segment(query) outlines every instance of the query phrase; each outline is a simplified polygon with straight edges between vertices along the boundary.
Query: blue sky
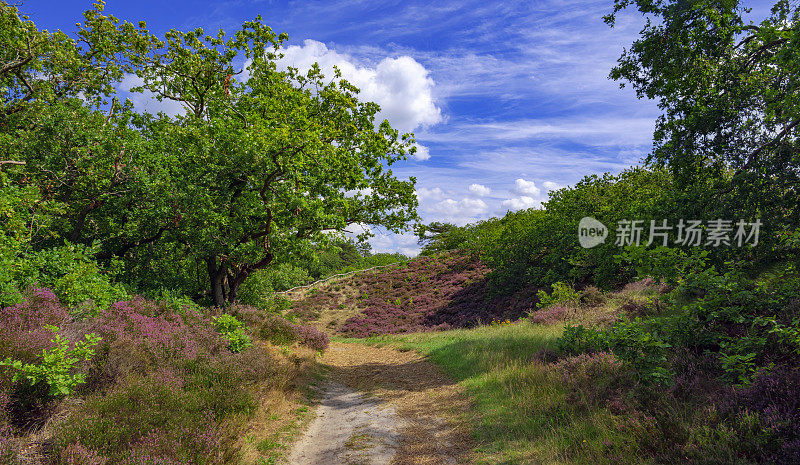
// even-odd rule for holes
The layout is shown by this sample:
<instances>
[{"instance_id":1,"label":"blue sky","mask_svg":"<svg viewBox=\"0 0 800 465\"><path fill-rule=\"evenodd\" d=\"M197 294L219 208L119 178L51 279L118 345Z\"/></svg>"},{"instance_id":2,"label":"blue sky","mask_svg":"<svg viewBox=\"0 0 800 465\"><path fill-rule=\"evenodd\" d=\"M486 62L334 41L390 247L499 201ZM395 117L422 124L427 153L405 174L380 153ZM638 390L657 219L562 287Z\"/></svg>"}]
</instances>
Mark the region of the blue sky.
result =
<instances>
[{"instance_id":1,"label":"blue sky","mask_svg":"<svg viewBox=\"0 0 800 465\"><path fill-rule=\"evenodd\" d=\"M152 31L160 34L170 28L234 31L242 22L259 15L276 31L290 34L284 62L302 68L318 61L324 70L339 66L347 79L362 88L362 97L381 103L382 113L397 129L416 132L420 156L392 169L400 177L415 176L422 220L464 224L519 209L538 206L550 190L574 183L587 174L619 171L638 162L650 151L653 123L659 112L653 101L637 100L632 90L607 79L608 72L624 48L634 40L644 21L634 12L622 14L613 30L603 23L602 16L611 10L612 1L498 1L384 2L349 0L324 2L282 1L108 1L106 11L128 21L145 20ZM56 2L28 0L20 7L42 28L70 31L90 2L69 0ZM414 235L387 235L379 233L371 242L377 251L418 252ZM139 99L136 104L153 109L157 104Z\"/></svg>"}]
</instances>

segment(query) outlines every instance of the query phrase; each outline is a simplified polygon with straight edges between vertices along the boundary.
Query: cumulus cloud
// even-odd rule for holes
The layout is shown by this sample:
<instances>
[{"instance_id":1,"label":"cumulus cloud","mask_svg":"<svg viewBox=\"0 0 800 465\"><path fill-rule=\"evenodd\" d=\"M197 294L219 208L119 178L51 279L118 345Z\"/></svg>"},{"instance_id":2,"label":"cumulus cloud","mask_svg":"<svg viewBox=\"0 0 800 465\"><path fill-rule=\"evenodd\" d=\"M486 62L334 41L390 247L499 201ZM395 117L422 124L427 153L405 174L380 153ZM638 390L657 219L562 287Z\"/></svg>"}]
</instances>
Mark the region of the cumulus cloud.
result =
<instances>
[{"instance_id":1,"label":"cumulus cloud","mask_svg":"<svg viewBox=\"0 0 800 465\"><path fill-rule=\"evenodd\" d=\"M554 182L550 181L546 181L542 184L545 189L550 190L556 190L561 188L562 186Z\"/></svg>"},{"instance_id":2,"label":"cumulus cloud","mask_svg":"<svg viewBox=\"0 0 800 465\"><path fill-rule=\"evenodd\" d=\"M416 195L420 201L429 200L441 200L445 195L444 191L438 187L430 188L420 187L416 189Z\"/></svg>"},{"instance_id":3,"label":"cumulus cloud","mask_svg":"<svg viewBox=\"0 0 800 465\"><path fill-rule=\"evenodd\" d=\"M385 57L373 67L359 65L351 56L327 48L324 43L308 39L301 46L295 45L287 47L283 52L285 56L279 61L279 65L285 67L290 66L307 71L316 61L327 78L334 76L334 65L341 71L342 77L353 84L361 90L360 97L365 101L374 101L382 107L376 118L378 122L388 118L392 126L401 131L412 131L418 127L436 124L442 120L441 110L436 106L433 96L434 81L429 76L429 71L412 57L402 56L395 58Z\"/></svg>"},{"instance_id":4,"label":"cumulus cloud","mask_svg":"<svg viewBox=\"0 0 800 465\"><path fill-rule=\"evenodd\" d=\"M492 190L488 187L480 184L471 184L468 189L471 192L479 196L485 196L490 194Z\"/></svg>"},{"instance_id":5,"label":"cumulus cloud","mask_svg":"<svg viewBox=\"0 0 800 465\"><path fill-rule=\"evenodd\" d=\"M520 196L520 197L508 199L502 202L502 205L506 207L510 210L517 210L531 208L536 206L540 203L533 198L529 196Z\"/></svg>"},{"instance_id":6,"label":"cumulus cloud","mask_svg":"<svg viewBox=\"0 0 800 465\"><path fill-rule=\"evenodd\" d=\"M519 177L515 182L515 192L528 196L540 196L541 190L537 187L533 181L528 181Z\"/></svg>"},{"instance_id":7,"label":"cumulus cloud","mask_svg":"<svg viewBox=\"0 0 800 465\"><path fill-rule=\"evenodd\" d=\"M430 153L428 148L422 145L418 144L414 144L416 151L413 156L416 160L421 161L428 160L430 157Z\"/></svg>"},{"instance_id":8,"label":"cumulus cloud","mask_svg":"<svg viewBox=\"0 0 800 465\"><path fill-rule=\"evenodd\" d=\"M378 253L390 253L399 252L408 256L417 256L422 249L417 242L419 240L413 232L408 231L400 234L396 234L377 232L375 236L370 238L369 242L373 250Z\"/></svg>"},{"instance_id":9,"label":"cumulus cloud","mask_svg":"<svg viewBox=\"0 0 800 465\"><path fill-rule=\"evenodd\" d=\"M452 223L460 226L472 222L476 221L481 217L486 215L489 211L489 206L482 199L465 198L458 200L450 198L446 198L425 209L426 217L433 221L442 221Z\"/></svg>"}]
</instances>

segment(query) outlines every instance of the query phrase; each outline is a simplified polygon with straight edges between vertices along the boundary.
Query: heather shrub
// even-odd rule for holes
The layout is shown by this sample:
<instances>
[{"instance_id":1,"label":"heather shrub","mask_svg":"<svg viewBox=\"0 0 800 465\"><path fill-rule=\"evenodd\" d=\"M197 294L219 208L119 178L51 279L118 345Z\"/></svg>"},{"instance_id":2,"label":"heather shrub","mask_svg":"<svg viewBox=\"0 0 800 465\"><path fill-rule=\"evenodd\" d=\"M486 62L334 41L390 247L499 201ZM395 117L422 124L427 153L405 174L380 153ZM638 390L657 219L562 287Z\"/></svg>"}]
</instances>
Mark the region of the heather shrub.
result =
<instances>
[{"instance_id":1,"label":"heather shrub","mask_svg":"<svg viewBox=\"0 0 800 465\"><path fill-rule=\"evenodd\" d=\"M157 376L132 376L106 393L92 395L72 416L59 426L58 439L63 461L71 444L80 443L86 449L99 452L113 463L176 463L211 464L224 463L222 456L222 439L218 433L219 423L223 418L251 412L254 407L253 400L241 385L241 378L230 369L222 371L205 363L196 363L188 368L184 388L165 383Z\"/></svg>"},{"instance_id":2,"label":"heather shrub","mask_svg":"<svg viewBox=\"0 0 800 465\"><path fill-rule=\"evenodd\" d=\"M607 300L607 298L601 290L595 286L589 285L584 288L581 293L580 302L583 304L590 306L599 306L605 304Z\"/></svg>"},{"instance_id":3,"label":"heather shrub","mask_svg":"<svg viewBox=\"0 0 800 465\"><path fill-rule=\"evenodd\" d=\"M33 362L42 351L52 347L52 332L46 329L47 325L62 327L69 318L68 310L62 306L53 292L49 289L36 287L28 289L24 294L22 302L6 307L0 308L0 357L10 357L26 362Z\"/></svg>"},{"instance_id":4,"label":"heather shrub","mask_svg":"<svg viewBox=\"0 0 800 465\"><path fill-rule=\"evenodd\" d=\"M317 351L323 351L329 346L329 338L327 334L312 326L302 325L295 325L295 330L297 339L300 344Z\"/></svg>"},{"instance_id":5,"label":"heather shrub","mask_svg":"<svg viewBox=\"0 0 800 465\"><path fill-rule=\"evenodd\" d=\"M104 465L108 463L108 459L102 456L95 451L87 448L79 442L76 442L69 445L63 450L59 461L59 465Z\"/></svg>"},{"instance_id":6,"label":"heather shrub","mask_svg":"<svg viewBox=\"0 0 800 465\"><path fill-rule=\"evenodd\" d=\"M800 369L782 366L768 372L764 372L754 378L753 383L746 388L738 390L737 395L724 404L729 409L757 412L761 419L761 426L771 439L763 444L761 449L753 452L763 461L780 465L796 464L800 455Z\"/></svg>"},{"instance_id":7,"label":"heather shrub","mask_svg":"<svg viewBox=\"0 0 800 465\"><path fill-rule=\"evenodd\" d=\"M226 309L228 313L240 321L244 323L244 327L251 328L257 328L263 323L266 312L265 310L254 306L241 304L237 303L232 305Z\"/></svg>"},{"instance_id":8,"label":"heather shrub","mask_svg":"<svg viewBox=\"0 0 800 465\"><path fill-rule=\"evenodd\" d=\"M570 390L570 400L579 402L588 407L595 406L607 406L612 405L619 409L623 404L622 397L623 393L631 388L632 382L630 371L611 352L598 352L590 354L583 354L564 358L551 365L552 369L559 377L560 382Z\"/></svg>"},{"instance_id":9,"label":"heather shrub","mask_svg":"<svg viewBox=\"0 0 800 465\"><path fill-rule=\"evenodd\" d=\"M624 293L620 299L620 311L629 317L638 317L655 316L661 313L666 309L666 305L657 296L637 297L625 294Z\"/></svg>"},{"instance_id":10,"label":"heather shrub","mask_svg":"<svg viewBox=\"0 0 800 465\"><path fill-rule=\"evenodd\" d=\"M327 334L315 328L310 326L294 324L283 318L271 315L266 318L259 331L259 336L264 339L278 345L288 345L297 342L314 350L321 351L327 348L329 344L329 339Z\"/></svg>"},{"instance_id":11,"label":"heather shrub","mask_svg":"<svg viewBox=\"0 0 800 465\"><path fill-rule=\"evenodd\" d=\"M74 365L80 361L88 361L94 354L94 348L99 342L101 338L94 334L86 334L84 340L78 342L70 349L70 341L58 334L59 328L52 326L46 328L54 333L53 348L42 351L40 363L26 363L9 357L0 362L0 367L6 367L15 370L11 382L19 382L23 380L33 388L41 382L49 387L48 394L52 396L63 396L71 394L76 386L85 382L86 373L74 373Z\"/></svg>"},{"instance_id":12,"label":"heather shrub","mask_svg":"<svg viewBox=\"0 0 800 465\"><path fill-rule=\"evenodd\" d=\"M533 323L547 325L554 324L566 320L573 310L561 304L557 304L532 311L529 316L531 322Z\"/></svg>"},{"instance_id":13,"label":"heather shrub","mask_svg":"<svg viewBox=\"0 0 800 465\"><path fill-rule=\"evenodd\" d=\"M297 337L293 324L287 320L278 316L270 315L266 317L259 330L259 337L272 343L278 345L287 345L296 341Z\"/></svg>"},{"instance_id":14,"label":"heather shrub","mask_svg":"<svg viewBox=\"0 0 800 465\"><path fill-rule=\"evenodd\" d=\"M137 352L146 356L149 360L150 369L166 364L170 365L187 360L195 360L201 356L216 353L222 346L223 340L215 330L209 317L192 309L188 309L182 314L174 313L154 302L138 297L131 300L114 303L97 318L95 328L103 337L107 347L135 347Z\"/></svg>"}]
</instances>

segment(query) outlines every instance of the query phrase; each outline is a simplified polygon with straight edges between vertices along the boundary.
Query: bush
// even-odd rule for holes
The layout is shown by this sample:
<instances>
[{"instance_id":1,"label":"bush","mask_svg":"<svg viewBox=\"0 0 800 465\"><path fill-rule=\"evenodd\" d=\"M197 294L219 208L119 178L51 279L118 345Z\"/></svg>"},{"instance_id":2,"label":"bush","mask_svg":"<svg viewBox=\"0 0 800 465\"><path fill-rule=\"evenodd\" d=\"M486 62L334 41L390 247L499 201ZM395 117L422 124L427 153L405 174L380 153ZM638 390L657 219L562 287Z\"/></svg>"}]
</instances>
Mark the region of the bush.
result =
<instances>
[{"instance_id":1,"label":"bush","mask_svg":"<svg viewBox=\"0 0 800 465\"><path fill-rule=\"evenodd\" d=\"M564 330L563 334L557 341L557 346L560 351L566 354L575 355L583 353L591 353L600 351L606 349L606 344L600 331L590 328L586 328L582 325L568 325Z\"/></svg>"},{"instance_id":2,"label":"bush","mask_svg":"<svg viewBox=\"0 0 800 465\"><path fill-rule=\"evenodd\" d=\"M271 268L259 270L254 273L243 282L239 290L238 299L240 303L266 309L271 307L274 293L286 290L296 286L306 284L312 281L307 270L287 263L283 263Z\"/></svg>"},{"instance_id":3,"label":"bush","mask_svg":"<svg viewBox=\"0 0 800 465\"><path fill-rule=\"evenodd\" d=\"M79 310L82 316L90 316L96 313L98 309L105 309L113 302L127 298L128 294L121 285L112 283L112 279L117 273L113 270L103 270L94 260L95 248L72 244L43 250L20 257L16 267L15 278L19 288L37 285L50 288L58 296L60 301L69 307L75 307L83 304Z\"/></svg>"},{"instance_id":4,"label":"bush","mask_svg":"<svg viewBox=\"0 0 800 465\"><path fill-rule=\"evenodd\" d=\"M244 331L244 324L231 315L224 314L214 318L214 323L217 330L228 343L228 348L231 352L238 353L251 346L253 341L250 338Z\"/></svg>"},{"instance_id":5,"label":"bush","mask_svg":"<svg viewBox=\"0 0 800 465\"><path fill-rule=\"evenodd\" d=\"M52 326L46 328L55 334L53 341L54 347L48 350L44 350L41 355L41 362L37 364L27 363L10 358L0 361L0 366L8 367L16 371L12 379L13 383L23 379L32 387L42 382L48 385L49 389L48 394L52 396L65 396L71 394L76 386L85 382L85 373L72 373L74 365L80 361L88 361L94 354L93 347L99 343L101 338L95 334L86 334L84 340L78 342L71 350L69 341L58 334L59 328Z\"/></svg>"},{"instance_id":6,"label":"bush","mask_svg":"<svg viewBox=\"0 0 800 465\"><path fill-rule=\"evenodd\" d=\"M314 327L294 324L283 318L276 316L268 316L266 320L262 325L259 331L259 336L263 339L267 340L277 345L287 345L296 342L318 351L321 351L327 348L329 344L329 339L327 335Z\"/></svg>"},{"instance_id":7,"label":"bush","mask_svg":"<svg viewBox=\"0 0 800 465\"><path fill-rule=\"evenodd\" d=\"M548 295L545 291L541 290L536 293L539 300L536 307L541 308L557 304L575 304L579 303L582 294L574 289L569 283L557 282L552 285L552 292Z\"/></svg>"}]
</instances>

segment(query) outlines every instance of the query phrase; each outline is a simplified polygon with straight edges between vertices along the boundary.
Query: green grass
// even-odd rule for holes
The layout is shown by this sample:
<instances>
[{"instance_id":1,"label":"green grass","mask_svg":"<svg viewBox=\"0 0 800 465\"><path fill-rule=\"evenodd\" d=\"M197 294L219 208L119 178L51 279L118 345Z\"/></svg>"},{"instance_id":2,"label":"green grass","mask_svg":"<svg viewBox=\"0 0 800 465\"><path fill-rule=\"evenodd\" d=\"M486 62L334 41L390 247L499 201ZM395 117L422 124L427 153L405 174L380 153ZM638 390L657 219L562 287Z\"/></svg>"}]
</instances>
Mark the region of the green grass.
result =
<instances>
[{"instance_id":1,"label":"green grass","mask_svg":"<svg viewBox=\"0 0 800 465\"><path fill-rule=\"evenodd\" d=\"M519 323L480 327L472 329L402 335L388 335L363 339L338 339L343 342L390 346L403 350L415 350L425 355L463 386L471 401L472 410L464 420L473 426L480 463L503 464L586 464L649 463L639 453L638 428L629 426L625 418L615 415L603 407L592 407L568 400L569 387L565 386L552 366L536 359L535 354L542 349L552 349L563 329L562 325L546 326L534 325L524 321Z\"/></svg>"}]
</instances>

